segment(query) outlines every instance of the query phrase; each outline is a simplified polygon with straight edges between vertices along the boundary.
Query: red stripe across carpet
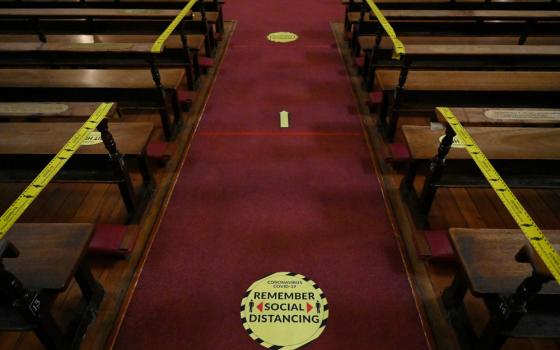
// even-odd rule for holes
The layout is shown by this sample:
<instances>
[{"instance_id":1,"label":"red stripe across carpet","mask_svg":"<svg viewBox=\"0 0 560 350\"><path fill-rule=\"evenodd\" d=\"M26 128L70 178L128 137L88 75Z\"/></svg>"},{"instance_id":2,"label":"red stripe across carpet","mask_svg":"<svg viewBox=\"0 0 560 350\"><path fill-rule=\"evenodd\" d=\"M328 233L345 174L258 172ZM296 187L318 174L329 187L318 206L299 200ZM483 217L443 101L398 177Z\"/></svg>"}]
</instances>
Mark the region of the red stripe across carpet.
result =
<instances>
[{"instance_id":1,"label":"red stripe across carpet","mask_svg":"<svg viewBox=\"0 0 560 350\"><path fill-rule=\"evenodd\" d=\"M328 22L343 18L343 8L337 0L228 0L224 10L226 18L236 19L238 23L199 129L181 172L162 224L151 250L116 343L116 349L260 349L243 329L239 309L245 290L258 278L277 271L293 271L309 277L319 284L328 298L330 313L327 329L308 349L423 349L427 346L377 178L373 170L361 129L354 98ZM290 30L301 37L292 44L275 44L265 41L267 33ZM279 112L283 110L289 111L290 128L279 129Z\"/></svg>"}]
</instances>

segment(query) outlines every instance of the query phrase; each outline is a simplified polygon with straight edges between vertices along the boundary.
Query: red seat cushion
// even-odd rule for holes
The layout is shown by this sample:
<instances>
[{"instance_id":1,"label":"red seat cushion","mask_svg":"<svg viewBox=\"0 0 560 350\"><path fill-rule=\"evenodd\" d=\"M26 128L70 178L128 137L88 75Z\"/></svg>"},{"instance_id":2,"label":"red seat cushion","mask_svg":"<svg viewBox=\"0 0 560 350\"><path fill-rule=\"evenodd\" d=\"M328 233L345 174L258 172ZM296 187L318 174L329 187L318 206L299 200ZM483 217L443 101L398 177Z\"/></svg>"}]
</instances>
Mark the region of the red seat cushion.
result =
<instances>
[{"instance_id":1,"label":"red seat cushion","mask_svg":"<svg viewBox=\"0 0 560 350\"><path fill-rule=\"evenodd\" d=\"M96 224L95 232L89 247L89 253L97 254L126 255L132 251L135 245L138 232L138 230L129 230L128 225L114 224ZM135 236L126 237L129 233Z\"/></svg>"},{"instance_id":2,"label":"red seat cushion","mask_svg":"<svg viewBox=\"0 0 560 350\"><path fill-rule=\"evenodd\" d=\"M182 88L178 90L178 98L180 103L187 103L193 101L195 94L195 92L188 90L184 88Z\"/></svg>"},{"instance_id":3,"label":"red seat cushion","mask_svg":"<svg viewBox=\"0 0 560 350\"><path fill-rule=\"evenodd\" d=\"M381 104L381 103L383 100L383 93L379 91L376 91L369 94L369 104L374 105Z\"/></svg>"},{"instance_id":4,"label":"red seat cushion","mask_svg":"<svg viewBox=\"0 0 560 350\"><path fill-rule=\"evenodd\" d=\"M200 67L206 69L210 68L214 66L214 61L212 58L204 56L199 56L198 61Z\"/></svg>"},{"instance_id":5,"label":"red seat cushion","mask_svg":"<svg viewBox=\"0 0 560 350\"><path fill-rule=\"evenodd\" d=\"M361 57L357 57L354 59L354 63L357 67L362 68L364 66L365 56L359 56Z\"/></svg>"},{"instance_id":6,"label":"red seat cushion","mask_svg":"<svg viewBox=\"0 0 560 350\"><path fill-rule=\"evenodd\" d=\"M392 143L388 145L389 153L389 160L393 162L406 162L410 160L410 155L408 147L403 143Z\"/></svg>"},{"instance_id":7,"label":"red seat cushion","mask_svg":"<svg viewBox=\"0 0 560 350\"><path fill-rule=\"evenodd\" d=\"M165 162L169 160L175 151L178 146L174 143L170 143L163 141L153 141L149 143L146 149L146 153L149 158Z\"/></svg>"},{"instance_id":8,"label":"red seat cushion","mask_svg":"<svg viewBox=\"0 0 560 350\"><path fill-rule=\"evenodd\" d=\"M431 255L429 258L433 260L448 261L454 260L455 256L448 238L447 230L430 230L424 232L425 237L431 251Z\"/></svg>"}]
</instances>

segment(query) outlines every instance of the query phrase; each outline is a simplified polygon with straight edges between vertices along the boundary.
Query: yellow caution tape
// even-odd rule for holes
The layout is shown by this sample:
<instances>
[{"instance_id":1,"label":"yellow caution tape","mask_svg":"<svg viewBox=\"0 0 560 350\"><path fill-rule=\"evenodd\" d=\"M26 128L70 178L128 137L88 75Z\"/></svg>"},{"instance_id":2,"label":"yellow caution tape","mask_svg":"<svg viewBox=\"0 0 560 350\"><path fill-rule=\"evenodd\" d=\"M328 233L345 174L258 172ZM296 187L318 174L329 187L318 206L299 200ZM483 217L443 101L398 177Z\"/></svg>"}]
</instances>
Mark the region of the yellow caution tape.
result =
<instances>
[{"instance_id":1,"label":"yellow caution tape","mask_svg":"<svg viewBox=\"0 0 560 350\"><path fill-rule=\"evenodd\" d=\"M155 41L151 48L151 53L158 53L162 52L164 44L168 38L173 32L186 15L188 15L192 7L193 7L197 0L191 0L179 13L171 23Z\"/></svg>"},{"instance_id":2,"label":"yellow caution tape","mask_svg":"<svg viewBox=\"0 0 560 350\"><path fill-rule=\"evenodd\" d=\"M469 134L453 114L449 108L443 107L436 107L445 118L469 153L472 158L500 199L521 229L524 234L534 249L543 261L558 283L560 283L560 256L544 235L501 177Z\"/></svg>"},{"instance_id":3,"label":"yellow caution tape","mask_svg":"<svg viewBox=\"0 0 560 350\"><path fill-rule=\"evenodd\" d=\"M382 26L387 34L389 36L393 43L394 48L392 58L395 59L400 59L400 55L405 54L405 49L404 45L397 37L393 29L383 14L372 0L366 0L367 4L368 4Z\"/></svg>"},{"instance_id":4,"label":"yellow caution tape","mask_svg":"<svg viewBox=\"0 0 560 350\"><path fill-rule=\"evenodd\" d=\"M82 143L87 137L107 115L114 103L101 103L89 118L61 149L12 204L0 217L0 239L2 239L13 225L45 187L59 171L71 156L75 153Z\"/></svg>"}]
</instances>

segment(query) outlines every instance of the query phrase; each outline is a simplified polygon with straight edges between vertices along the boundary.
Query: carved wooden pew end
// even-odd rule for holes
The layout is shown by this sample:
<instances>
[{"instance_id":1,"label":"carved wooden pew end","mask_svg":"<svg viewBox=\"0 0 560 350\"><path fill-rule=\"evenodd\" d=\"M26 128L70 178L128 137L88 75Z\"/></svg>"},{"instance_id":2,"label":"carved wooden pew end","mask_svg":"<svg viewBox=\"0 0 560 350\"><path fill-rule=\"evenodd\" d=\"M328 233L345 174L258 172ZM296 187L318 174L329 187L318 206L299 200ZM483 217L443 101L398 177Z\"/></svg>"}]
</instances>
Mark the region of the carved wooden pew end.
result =
<instances>
[{"instance_id":1,"label":"carved wooden pew end","mask_svg":"<svg viewBox=\"0 0 560 350\"><path fill-rule=\"evenodd\" d=\"M97 311L103 299L104 291L102 287L94 278L84 259L84 254L93 235L93 224L45 224L15 224L0 245L3 249L0 253L0 289L2 293L0 300L0 330L23 331L33 331L47 349L77 349L90 323L95 319ZM65 330L62 330L52 316L50 311L57 295L67 289L73 277L76 281L83 295L82 306L78 308L74 319ZM5 243L11 241L13 245Z\"/></svg>"},{"instance_id":2,"label":"carved wooden pew end","mask_svg":"<svg viewBox=\"0 0 560 350\"><path fill-rule=\"evenodd\" d=\"M454 329L462 349L467 350L499 350L509 337L521 337L556 338L560 336L560 315L559 311L560 286L552 280L552 276L527 245L527 241L520 230L480 229L450 229L449 238L458 261L459 269L451 286L446 289L442 295L442 301L449 320ZM483 299L489 314L489 320L479 335L474 331L463 300L467 291L477 298ZM557 250L560 242L560 231L544 231L544 233ZM523 263L516 260L530 263Z\"/></svg>"}]
</instances>

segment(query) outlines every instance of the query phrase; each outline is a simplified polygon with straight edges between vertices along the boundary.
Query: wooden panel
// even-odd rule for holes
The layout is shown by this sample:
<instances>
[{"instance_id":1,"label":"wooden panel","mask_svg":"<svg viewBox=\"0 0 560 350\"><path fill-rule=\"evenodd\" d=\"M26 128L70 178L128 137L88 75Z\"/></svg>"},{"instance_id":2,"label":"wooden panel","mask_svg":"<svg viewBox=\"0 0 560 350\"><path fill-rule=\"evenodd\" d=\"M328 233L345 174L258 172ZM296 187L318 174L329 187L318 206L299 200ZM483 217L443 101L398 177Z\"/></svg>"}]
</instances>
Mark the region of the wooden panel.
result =
<instances>
[{"instance_id":1,"label":"wooden panel","mask_svg":"<svg viewBox=\"0 0 560 350\"><path fill-rule=\"evenodd\" d=\"M406 45L406 55L440 55L449 56L456 55L471 56L484 55L507 56L555 56L560 55L560 46L550 45L442 45L417 44L413 45Z\"/></svg>"},{"instance_id":2,"label":"wooden panel","mask_svg":"<svg viewBox=\"0 0 560 350\"><path fill-rule=\"evenodd\" d=\"M425 44L438 45L495 45L499 44L504 45L515 45L519 41L518 36L464 36L453 35L447 36L406 35L399 35L399 38L405 46L407 53L409 45L421 45ZM375 35L362 35L358 38L361 48L372 48L375 42ZM393 45L392 41L387 37L383 37L380 45L382 49L392 49ZM545 39L549 39L554 43L554 37L548 37ZM559 37L556 44L560 44L560 39ZM3 40L0 36L0 40Z\"/></svg>"},{"instance_id":3,"label":"wooden panel","mask_svg":"<svg viewBox=\"0 0 560 350\"><path fill-rule=\"evenodd\" d=\"M0 102L0 117L7 117L11 119L22 119L32 117L46 118L51 117L57 118L64 117L87 118L96 110L100 103L94 102L16 102ZM116 104L113 104L112 110L108 114L108 118L112 117L116 109Z\"/></svg>"},{"instance_id":4,"label":"wooden panel","mask_svg":"<svg viewBox=\"0 0 560 350\"><path fill-rule=\"evenodd\" d=\"M44 43L39 49L39 51L46 52L125 52L146 53L150 53L152 43ZM0 50L2 50L1 45Z\"/></svg>"},{"instance_id":5,"label":"wooden panel","mask_svg":"<svg viewBox=\"0 0 560 350\"><path fill-rule=\"evenodd\" d=\"M95 35L95 40L100 43L153 43L157 39L157 35ZM205 38L204 34L187 34L187 44L189 48L195 49L199 49L199 50L203 47ZM174 48L172 49L182 48L181 40L179 35L173 35L168 38L165 44L165 48Z\"/></svg>"},{"instance_id":6,"label":"wooden panel","mask_svg":"<svg viewBox=\"0 0 560 350\"><path fill-rule=\"evenodd\" d=\"M20 256L14 259L4 259L5 268L12 272L21 280L25 287L32 288L43 288L57 290L65 289L72 276L92 237L94 226L90 224L15 224L6 236L8 240L12 241L20 252Z\"/></svg>"},{"instance_id":7,"label":"wooden panel","mask_svg":"<svg viewBox=\"0 0 560 350\"><path fill-rule=\"evenodd\" d=\"M441 19L445 20L460 19L502 19L535 19L560 20L560 11L534 11L512 10L384 10L383 13L387 19Z\"/></svg>"},{"instance_id":8,"label":"wooden panel","mask_svg":"<svg viewBox=\"0 0 560 350\"><path fill-rule=\"evenodd\" d=\"M425 91L560 91L560 72L530 72L480 71L410 71L405 86L406 90ZM377 70L376 77L382 90L393 90L397 84L400 71L390 70Z\"/></svg>"},{"instance_id":9,"label":"wooden panel","mask_svg":"<svg viewBox=\"0 0 560 350\"><path fill-rule=\"evenodd\" d=\"M79 123L5 123L0 129L0 154L56 154L59 150L79 128L83 124ZM119 151L126 155L140 155L144 150L150 137L153 127L153 123L126 122L128 123L109 123L109 130L114 137ZM83 146L78 149L77 154L108 154L102 142L98 144Z\"/></svg>"},{"instance_id":10,"label":"wooden panel","mask_svg":"<svg viewBox=\"0 0 560 350\"><path fill-rule=\"evenodd\" d=\"M146 69L31 69L0 69L0 86L5 87L35 87L40 88L44 87L59 88L101 88L144 89L155 88L151 73ZM164 87L176 89L181 84L184 73L183 69L160 69L161 80Z\"/></svg>"},{"instance_id":11,"label":"wooden panel","mask_svg":"<svg viewBox=\"0 0 560 350\"><path fill-rule=\"evenodd\" d=\"M521 248L528 242L520 230L482 229L467 229L451 228L450 233L450 240L461 264L469 276L471 292L477 295L488 293L512 293L523 279L530 276L532 269L530 264L517 263L514 257ZM560 249L560 231L543 231L547 237L556 248ZM552 281L543 287L542 293L553 294L560 294L560 285Z\"/></svg>"},{"instance_id":12,"label":"wooden panel","mask_svg":"<svg viewBox=\"0 0 560 350\"><path fill-rule=\"evenodd\" d=\"M453 35L447 36L403 35L399 35L399 39L404 43L406 48L410 45L422 44L445 45L517 45L519 39L519 35L505 36L461 36ZM525 45L523 46L544 45L560 45L560 37L556 36L550 36L544 37L540 36L536 37L529 36ZM381 44L381 48L386 49L392 49L392 41L387 37L383 37Z\"/></svg>"},{"instance_id":13,"label":"wooden panel","mask_svg":"<svg viewBox=\"0 0 560 350\"><path fill-rule=\"evenodd\" d=\"M84 18L88 17L103 18L131 18L154 19L167 19L176 17L180 10L142 9L102 9L80 8L0 8L0 17L17 17L26 18L30 17L49 18Z\"/></svg>"},{"instance_id":14,"label":"wooden panel","mask_svg":"<svg viewBox=\"0 0 560 350\"><path fill-rule=\"evenodd\" d=\"M525 128L503 127L471 127L466 129L489 159L517 159L560 160L560 129L554 128ZM427 126L403 125L402 130L413 159L432 159L437 152L440 137L445 133L441 130L432 130ZM468 152L462 148L452 148L448 155L447 159L470 159Z\"/></svg>"}]
</instances>

